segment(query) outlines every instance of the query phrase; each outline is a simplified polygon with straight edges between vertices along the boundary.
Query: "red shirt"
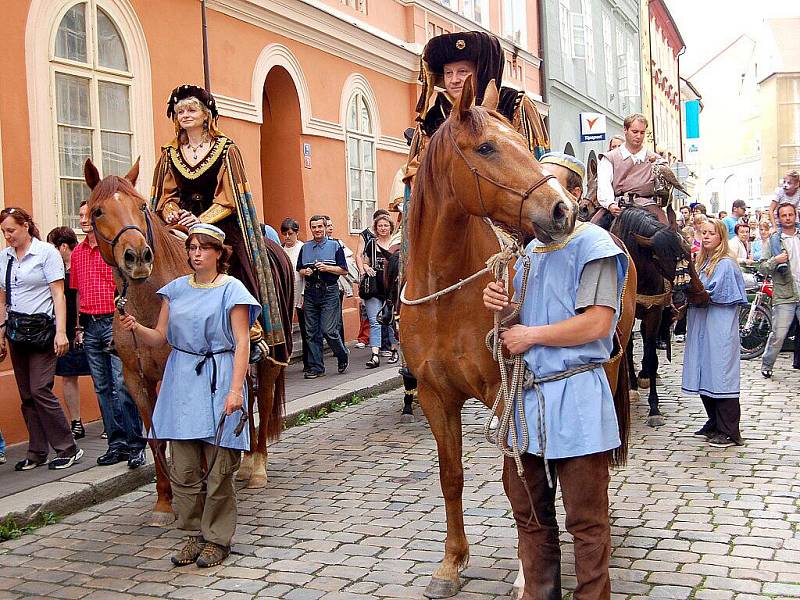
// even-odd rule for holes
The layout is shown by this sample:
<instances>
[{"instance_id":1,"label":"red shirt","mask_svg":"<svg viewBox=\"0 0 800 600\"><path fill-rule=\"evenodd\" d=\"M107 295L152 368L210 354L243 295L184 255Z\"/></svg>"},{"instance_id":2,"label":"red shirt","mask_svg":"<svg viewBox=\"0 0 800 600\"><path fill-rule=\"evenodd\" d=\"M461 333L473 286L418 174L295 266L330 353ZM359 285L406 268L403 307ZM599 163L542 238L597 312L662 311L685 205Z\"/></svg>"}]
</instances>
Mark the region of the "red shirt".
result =
<instances>
[{"instance_id":1,"label":"red shirt","mask_svg":"<svg viewBox=\"0 0 800 600\"><path fill-rule=\"evenodd\" d=\"M79 312L94 315L112 313L116 308L114 303L115 285L111 269L104 261L97 246L92 248L86 239L76 246L71 256L70 267L70 287L78 290L79 302Z\"/></svg>"}]
</instances>

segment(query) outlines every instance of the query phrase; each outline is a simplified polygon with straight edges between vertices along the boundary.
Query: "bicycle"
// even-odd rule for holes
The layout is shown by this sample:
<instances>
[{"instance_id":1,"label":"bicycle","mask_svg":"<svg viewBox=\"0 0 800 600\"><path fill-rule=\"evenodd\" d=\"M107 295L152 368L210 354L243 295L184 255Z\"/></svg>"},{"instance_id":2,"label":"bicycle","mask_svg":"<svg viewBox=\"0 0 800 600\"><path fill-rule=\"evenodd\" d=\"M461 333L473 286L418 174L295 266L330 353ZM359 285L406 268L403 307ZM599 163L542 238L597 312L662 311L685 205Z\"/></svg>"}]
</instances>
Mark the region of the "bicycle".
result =
<instances>
[{"instance_id":1,"label":"bicycle","mask_svg":"<svg viewBox=\"0 0 800 600\"><path fill-rule=\"evenodd\" d=\"M741 358L745 360L757 358L763 354L771 330L772 320L772 305L773 285L769 276L764 276L756 272L749 278L745 272L745 285L748 296L754 292L754 297L749 306L743 306L740 310L740 336Z\"/></svg>"}]
</instances>

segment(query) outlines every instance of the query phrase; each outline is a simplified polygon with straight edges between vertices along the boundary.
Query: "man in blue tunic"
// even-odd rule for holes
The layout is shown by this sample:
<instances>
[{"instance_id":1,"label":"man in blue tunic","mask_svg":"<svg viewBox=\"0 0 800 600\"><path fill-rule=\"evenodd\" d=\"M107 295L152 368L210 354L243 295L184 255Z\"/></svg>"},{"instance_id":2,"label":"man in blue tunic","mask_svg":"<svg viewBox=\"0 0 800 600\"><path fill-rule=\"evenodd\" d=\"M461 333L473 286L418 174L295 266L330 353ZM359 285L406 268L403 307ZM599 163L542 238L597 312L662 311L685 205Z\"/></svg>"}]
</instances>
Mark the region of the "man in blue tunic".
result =
<instances>
[{"instance_id":1,"label":"man in blue tunic","mask_svg":"<svg viewBox=\"0 0 800 600\"><path fill-rule=\"evenodd\" d=\"M506 456L503 479L516 521L525 583L524 600L555 600L561 598L560 548L555 506L555 481L560 481L568 531L574 536L577 585L574 600L598 600L610 598L609 560L611 547L608 507L609 452L621 445L612 392L602 366L613 352L613 336L620 309L620 301L628 270L628 259L603 228L583 222L565 239L549 245L535 239L525 250L531 263L527 288L520 312L520 322L501 334L502 342L511 354L524 354L526 369L536 380L553 375L557 380L535 384L524 392L524 410L529 442L520 448L523 477L519 477L514 459ZM502 282L490 283L484 291L484 303L489 310L504 311L510 302ZM520 290L523 267L518 263L514 286ZM514 415L517 429L521 426L520 414Z\"/></svg>"},{"instance_id":2,"label":"man in blue tunic","mask_svg":"<svg viewBox=\"0 0 800 600\"><path fill-rule=\"evenodd\" d=\"M296 267L297 272L305 278L303 303L305 314L307 337L309 344L309 369L304 376L307 380L325 375L323 352L323 335L338 361L338 371L343 374L348 368L349 355L340 336L339 323L341 316L341 307L338 284L339 277L348 274L343 246L337 241L329 238L326 234L326 222L324 216L316 215L311 217L309 224L313 239L304 243L299 255Z\"/></svg>"}]
</instances>

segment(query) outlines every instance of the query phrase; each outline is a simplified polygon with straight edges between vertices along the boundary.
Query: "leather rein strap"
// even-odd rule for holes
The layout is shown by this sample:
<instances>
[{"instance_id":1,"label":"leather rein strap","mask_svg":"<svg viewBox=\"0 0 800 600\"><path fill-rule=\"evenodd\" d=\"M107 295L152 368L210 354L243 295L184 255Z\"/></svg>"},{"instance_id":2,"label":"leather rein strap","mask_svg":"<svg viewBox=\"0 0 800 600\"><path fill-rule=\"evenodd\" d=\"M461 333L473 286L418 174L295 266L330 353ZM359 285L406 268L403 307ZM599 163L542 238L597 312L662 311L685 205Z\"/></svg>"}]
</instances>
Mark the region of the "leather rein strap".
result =
<instances>
[{"instance_id":1,"label":"leather rein strap","mask_svg":"<svg viewBox=\"0 0 800 600\"><path fill-rule=\"evenodd\" d=\"M490 218L483 199L480 183L481 179L498 188L503 189L521 198L519 209L517 231L522 232L521 220L524 203L534 191L551 179L556 179L555 175L549 174L545 175L524 191L513 188L487 176L482 173L470 162L457 143L451 128L447 130L449 138L457 154L464 162L473 175L475 179L479 200L484 217Z\"/></svg>"}]
</instances>

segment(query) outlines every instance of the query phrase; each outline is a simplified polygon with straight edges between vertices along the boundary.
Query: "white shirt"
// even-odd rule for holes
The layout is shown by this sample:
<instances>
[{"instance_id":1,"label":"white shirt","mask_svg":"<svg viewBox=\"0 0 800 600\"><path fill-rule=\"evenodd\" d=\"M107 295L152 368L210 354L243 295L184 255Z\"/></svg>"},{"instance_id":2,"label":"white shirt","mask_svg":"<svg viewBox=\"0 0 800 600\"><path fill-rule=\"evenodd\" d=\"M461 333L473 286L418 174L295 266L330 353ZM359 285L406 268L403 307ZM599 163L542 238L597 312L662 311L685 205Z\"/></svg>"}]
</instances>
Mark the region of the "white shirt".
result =
<instances>
[{"instance_id":1,"label":"white shirt","mask_svg":"<svg viewBox=\"0 0 800 600\"><path fill-rule=\"evenodd\" d=\"M748 257L747 249L743 242L737 237L739 236L735 236L729 240L729 249L731 254L738 262L742 262L746 261Z\"/></svg>"},{"instance_id":2,"label":"white shirt","mask_svg":"<svg viewBox=\"0 0 800 600\"><path fill-rule=\"evenodd\" d=\"M615 201L615 195L613 187L613 167L611 162L604 155L599 162L597 176L597 198L599 203L606 209ZM630 152L625 144L618 148L624 160L631 158L634 165L645 162L647 157L647 149L643 146L638 152L634 154Z\"/></svg>"},{"instance_id":3,"label":"white shirt","mask_svg":"<svg viewBox=\"0 0 800 600\"><path fill-rule=\"evenodd\" d=\"M0 286L6 293L6 298L8 302L8 292L6 288L6 273L10 256L12 257L10 281L11 289L11 301L8 308L13 311L27 314L44 313L54 317L54 303L49 285L58 280L63 280L65 276L64 264L60 254L52 244L46 243L36 238L32 238L30 246L21 260L17 260L15 250L10 246L5 248L0 255Z\"/></svg>"},{"instance_id":4,"label":"white shirt","mask_svg":"<svg viewBox=\"0 0 800 600\"><path fill-rule=\"evenodd\" d=\"M295 281L294 284L294 302L296 308L302 308L303 304L303 297L305 282L305 278L300 275L296 268L293 268ZM292 247L281 246L291 260L293 267L296 267L299 255L303 246L303 242L298 239Z\"/></svg>"}]
</instances>

